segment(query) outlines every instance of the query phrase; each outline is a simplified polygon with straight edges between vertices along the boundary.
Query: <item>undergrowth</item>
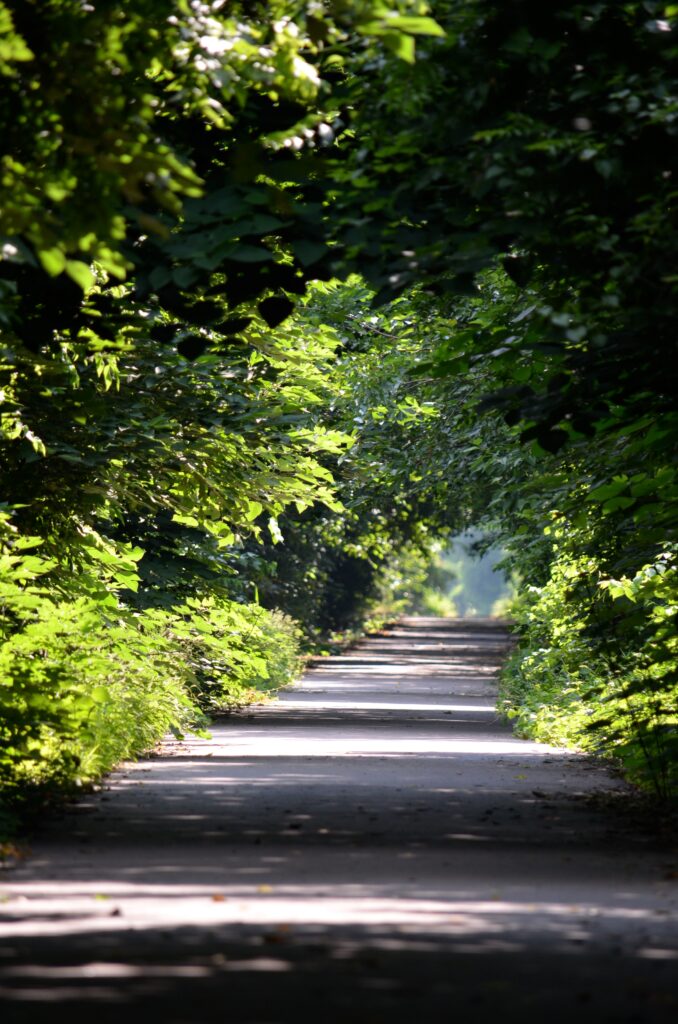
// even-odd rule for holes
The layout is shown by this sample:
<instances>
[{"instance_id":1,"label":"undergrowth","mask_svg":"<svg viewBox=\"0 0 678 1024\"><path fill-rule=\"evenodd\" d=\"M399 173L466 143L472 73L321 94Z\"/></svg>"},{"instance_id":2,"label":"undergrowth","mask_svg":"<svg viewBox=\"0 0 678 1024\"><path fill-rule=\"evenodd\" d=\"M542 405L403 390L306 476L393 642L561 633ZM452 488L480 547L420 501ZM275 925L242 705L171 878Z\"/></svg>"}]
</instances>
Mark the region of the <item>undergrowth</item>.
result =
<instances>
[{"instance_id":1,"label":"undergrowth","mask_svg":"<svg viewBox=\"0 0 678 1024\"><path fill-rule=\"evenodd\" d=\"M41 802L41 795L63 793L95 781L121 761L132 758L154 746L166 733L205 732L208 712L220 707L247 703L291 681L300 669L298 626L281 613L216 597L191 599L171 609L132 610L113 594L89 596L57 596L41 582L53 566L24 541L13 546L7 538L0 560L1 639L0 652L0 835L13 832L17 808Z\"/></svg>"},{"instance_id":2,"label":"undergrowth","mask_svg":"<svg viewBox=\"0 0 678 1024\"><path fill-rule=\"evenodd\" d=\"M512 607L519 640L502 673L500 702L520 735L555 744L560 744L619 759L629 780L666 802L678 797L678 638L675 629L676 570L673 552L668 550L630 577L607 578L593 558L576 559L566 553L555 559L545 586L528 588Z\"/></svg>"}]
</instances>

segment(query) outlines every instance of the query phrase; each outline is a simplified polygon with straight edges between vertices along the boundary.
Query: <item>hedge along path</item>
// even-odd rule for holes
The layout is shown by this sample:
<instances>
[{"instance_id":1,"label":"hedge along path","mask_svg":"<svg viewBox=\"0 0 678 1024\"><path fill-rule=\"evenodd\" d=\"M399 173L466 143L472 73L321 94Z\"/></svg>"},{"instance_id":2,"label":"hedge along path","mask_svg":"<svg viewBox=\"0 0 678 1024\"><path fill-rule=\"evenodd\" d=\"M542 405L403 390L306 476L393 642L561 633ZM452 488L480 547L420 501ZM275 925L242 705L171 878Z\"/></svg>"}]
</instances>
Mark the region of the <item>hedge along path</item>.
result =
<instances>
[{"instance_id":1,"label":"hedge along path","mask_svg":"<svg viewBox=\"0 0 678 1024\"><path fill-rule=\"evenodd\" d=\"M578 755L515 738L494 712L496 672L507 646L507 631L496 622L407 618L385 635L368 639L346 654L320 661L279 700L218 719L209 738L177 742L112 776L106 789L45 826L27 859L2 879L0 946L3 1021L51 1022L60 1005L71 1021L155 1020L165 1022L418 1021L535 1020L543 1012L550 1021L675 1021L678 1008L678 932L675 852L644 840L614 809L629 794L608 767Z\"/></svg>"}]
</instances>

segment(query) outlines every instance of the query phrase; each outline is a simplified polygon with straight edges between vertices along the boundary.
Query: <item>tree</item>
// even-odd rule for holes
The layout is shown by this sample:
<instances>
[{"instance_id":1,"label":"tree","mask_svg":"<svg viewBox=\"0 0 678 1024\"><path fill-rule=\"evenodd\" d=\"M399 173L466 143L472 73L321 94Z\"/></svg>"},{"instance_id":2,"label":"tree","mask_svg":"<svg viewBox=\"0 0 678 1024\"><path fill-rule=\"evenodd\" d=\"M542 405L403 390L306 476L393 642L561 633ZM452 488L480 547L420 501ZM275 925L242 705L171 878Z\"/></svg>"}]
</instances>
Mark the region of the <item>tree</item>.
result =
<instances>
[{"instance_id":1,"label":"tree","mask_svg":"<svg viewBox=\"0 0 678 1024\"><path fill-rule=\"evenodd\" d=\"M675 9L662 3L553 3L440 0L432 8L447 37L424 40L425 57L412 70L391 62L375 63L353 81L356 109L352 125L359 141L335 167L339 181L337 232L355 266L387 297L414 283L454 294L473 288L474 277L499 259L519 288L534 286L537 302L527 293L519 331L507 324L502 344L507 383L495 400L551 451L571 436L640 420L651 393L655 415L672 412L675 363L670 357L676 311L676 282L670 271L676 257L675 192ZM439 353L444 361L464 354L464 339L453 339ZM511 367L534 359L536 373L514 380Z\"/></svg>"},{"instance_id":2,"label":"tree","mask_svg":"<svg viewBox=\"0 0 678 1024\"><path fill-rule=\"evenodd\" d=\"M480 521L504 542L523 583L522 638L507 696L524 727L582 738L593 692L612 712L595 716L591 742L646 764L663 792L673 786L675 757L676 496L673 325L676 313L675 244L676 6L655 2L537 4L534 0L392 0L210 4L1 0L0 5L0 116L7 127L0 142L0 300L3 472L14 505L2 514L6 676L24 682L21 707L7 698L12 770L59 748L59 728L73 740L83 721L113 722L122 703L72 667L90 650L83 635L105 636L112 617L142 661L155 630L179 667L170 699L157 678L157 727L186 713L185 693L220 695L265 675L295 630L247 599L294 607L308 630L353 625L370 603L389 556ZM257 651L245 653L243 634L260 622ZM110 647L96 671L105 675L117 655ZM45 724L45 689L56 715Z\"/></svg>"}]
</instances>

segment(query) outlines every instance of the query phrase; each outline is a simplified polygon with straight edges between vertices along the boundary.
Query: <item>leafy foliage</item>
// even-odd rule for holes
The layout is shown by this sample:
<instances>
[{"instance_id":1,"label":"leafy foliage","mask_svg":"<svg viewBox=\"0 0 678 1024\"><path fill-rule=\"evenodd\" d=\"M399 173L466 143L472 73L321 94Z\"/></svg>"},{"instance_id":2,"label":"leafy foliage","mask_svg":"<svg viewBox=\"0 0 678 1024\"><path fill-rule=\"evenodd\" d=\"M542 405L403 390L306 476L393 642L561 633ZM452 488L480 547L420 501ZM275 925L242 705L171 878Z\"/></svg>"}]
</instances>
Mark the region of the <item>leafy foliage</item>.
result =
<instances>
[{"instance_id":1,"label":"leafy foliage","mask_svg":"<svg viewBox=\"0 0 678 1024\"><path fill-rule=\"evenodd\" d=\"M509 673L508 700L526 730L620 754L627 765L664 795L675 789L676 695L675 652L667 637L675 627L675 464L676 442L674 327L678 310L675 273L676 6L662 3L551 3L442 0L431 7L447 36L423 41L426 57L409 73L396 63L373 63L353 79L356 144L338 161L337 240L384 301L413 286L430 296L431 320L448 325L418 369L440 383L436 401L454 426L447 442L439 433L440 461L460 481L485 490L486 504L478 519L502 539L525 593L516 611L522 642ZM506 419L507 431L494 419L496 409Z\"/></svg>"},{"instance_id":2,"label":"leafy foliage","mask_svg":"<svg viewBox=\"0 0 678 1024\"><path fill-rule=\"evenodd\" d=\"M41 784L60 785L95 779L121 760L147 750L168 731L203 727L205 710L248 701L254 689L280 686L292 679L298 669L296 628L282 615L219 598L191 598L170 608L133 611L116 601L102 578L99 593L57 597L46 584L56 564L35 551L42 549L39 539L17 536L8 515L3 513L4 540L0 562L0 601L2 608L0 711L1 746L0 769L6 798Z\"/></svg>"},{"instance_id":3,"label":"leafy foliage","mask_svg":"<svg viewBox=\"0 0 678 1024\"><path fill-rule=\"evenodd\" d=\"M14 794L31 781L89 779L173 729L200 724L200 712L287 682L296 669L301 627L305 637L354 628L375 610L426 598L424 558L442 540L476 523L503 546L522 591L515 608L520 642L505 678L507 708L526 732L620 754L635 775L665 794L676 788L676 554L675 267L676 6L659 2L536 3L532 0L350 0L290 2L0 0L0 431L3 486L1 578L3 774Z\"/></svg>"},{"instance_id":4,"label":"leafy foliage","mask_svg":"<svg viewBox=\"0 0 678 1024\"><path fill-rule=\"evenodd\" d=\"M336 172L343 177L339 204L352 214L350 222L336 221L355 265L387 296L417 282L441 291L473 290L473 277L499 260L518 287L535 291L522 306L521 330L506 329L502 343L507 380L494 399L524 423L524 434L553 451L569 436L631 423L644 414L648 393L652 393L655 415L672 410L674 362L668 358L676 315L676 283L670 269L675 261L675 144L676 138L675 9L662 3L553 3L440 0L432 9L448 35L425 41L426 56L410 73L397 64L378 65L354 83L361 103L355 129L361 141ZM441 348L441 360L465 354L464 338ZM534 360L535 371L515 380L512 366ZM356 225L355 205L362 211L359 229ZM652 330L648 332L648 309L652 310Z\"/></svg>"}]
</instances>

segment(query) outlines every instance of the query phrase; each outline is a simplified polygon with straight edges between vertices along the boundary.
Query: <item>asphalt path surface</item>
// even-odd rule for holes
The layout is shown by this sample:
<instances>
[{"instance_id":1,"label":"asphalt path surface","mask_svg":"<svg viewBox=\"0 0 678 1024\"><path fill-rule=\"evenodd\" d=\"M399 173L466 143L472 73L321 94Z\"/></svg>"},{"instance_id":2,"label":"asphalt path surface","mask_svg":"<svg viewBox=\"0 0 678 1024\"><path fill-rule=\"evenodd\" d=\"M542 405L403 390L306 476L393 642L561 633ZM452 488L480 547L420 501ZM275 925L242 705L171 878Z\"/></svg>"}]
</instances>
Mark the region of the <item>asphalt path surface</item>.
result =
<instances>
[{"instance_id":1,"label":"asphalt path surface","mask_svg":"<svg viewBox=\"0 0 678 1024\"><path fill-rule=\"evenodd\" d=\"M577 754L517 739L495 713L496 671L507 648L507 633L494 622L412 618L342 655L321 661L277 701L225 716L214 723L211 738L168 743L161 751L112 775L104 789L44 824L24 861L0 875L0 1020L5 1024L39 1024L62 1017L70 1022L284 1024L307 1021L376 1024L538 1020L633 1024L678 1021L678 862L676 850L628 818L626 785L607 766Z\"/></svg>"}]
</instances>

